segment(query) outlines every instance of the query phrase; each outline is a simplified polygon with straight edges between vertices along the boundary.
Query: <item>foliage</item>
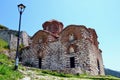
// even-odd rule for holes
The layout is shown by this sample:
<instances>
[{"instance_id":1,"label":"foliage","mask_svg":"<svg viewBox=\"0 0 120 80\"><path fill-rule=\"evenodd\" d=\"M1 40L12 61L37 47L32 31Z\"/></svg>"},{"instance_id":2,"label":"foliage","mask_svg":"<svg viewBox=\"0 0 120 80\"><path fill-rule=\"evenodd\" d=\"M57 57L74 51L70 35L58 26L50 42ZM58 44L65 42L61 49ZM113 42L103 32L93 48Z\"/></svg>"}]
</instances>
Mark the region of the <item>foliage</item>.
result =
<instances>
[{"instance_id":1,"label":"foliage","mask_svg":"<svg viewBox=\"0 0 120 80\"><path fill-rule=\"evenodd\" d=\"M4 49L8 49L8 43L2 39L0 39L0 51Z\"/></svg>"},{"instance_id":2,"label":"foliage","mask_svg":"<svg viewBox=\"0 0 120 80\"><path fill-rule=\"evenodd\" d=\"M19 50L20 50L26 46L24 44L20 44L19 46Z\"/></svg>"},{"instance_id":3,"label":"foliage","mask_svg":"<svg viewBox=\"0 0 120 80\"><path fill-rule=\"evenodd\" d=\"M22 78L22 74L20 72L13 70L14 64L13 62L15 61L10 60L6 55L2 54L0 54L0 64L1 62L0 67L0 80L17 80L21 78Z\"/></svg>"},{"instance_id":4,"label":"foliage","mask_svg":"<svg viewBox=\"0 0 120 80\"><path fill-rule=\"evenodd\" d=\"M9 59L5 54L0 54L0 61L3 65L4 62L4 64L8 64L12 65L12 61L13 63L12 59L10 62Z\"/></svg>"},{"instance_id":5,"label":"foliage","mask_svg":"<svg viewBox=\"0 0 120 80\"><path fill-rule=\"evenodd\" d=\"M73 75L71 74L59 73L55 71L47 70L42 70L42 73L47 74L48 74L61 77L73 77Z\"/></svg>"},{"instance_id":6,"label":"foliage","mask_svg":"<svg viewBox=\"0 0 120 80\"><path fill-rule=\"evenodd\" d=\"M8 30L8 28L0 24L0 29L4 30Z\"/></svg>"}]
</instances>

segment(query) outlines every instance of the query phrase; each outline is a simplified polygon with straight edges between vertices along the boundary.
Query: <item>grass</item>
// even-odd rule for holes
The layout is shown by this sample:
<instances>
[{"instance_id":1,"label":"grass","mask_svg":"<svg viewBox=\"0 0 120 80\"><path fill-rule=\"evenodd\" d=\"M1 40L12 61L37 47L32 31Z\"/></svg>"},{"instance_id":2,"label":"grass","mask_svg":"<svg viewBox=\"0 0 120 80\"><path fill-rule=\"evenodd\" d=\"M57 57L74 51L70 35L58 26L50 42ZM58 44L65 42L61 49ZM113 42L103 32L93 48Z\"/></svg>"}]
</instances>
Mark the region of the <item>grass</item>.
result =
<instances>
[{"instance_id":1,"label":"grass","mask_svg":"<svg viewBox=\"0 0 120 80\"><path fill-rule=\"evenodd\" d=\"M0 37L0 52L6 49L8 49L8 43L2 39Z\"/></svg>"},{"instance_id":2,"label":"grass","mask_svg":"<svg viewBox=\"0 0 120 80\"><path fill-rule=\"evenodd\" d=\"M98 80L120 80L120 78L115 77L113 76L107 75L109 76L98 75L100 76L92 76L84 74L75 75L71 74L58 73L58 72L47 70L42 70L42 73L51 75L55 76L68 78L72 78L85 79Z\"/></svg>"},{"instance_id":3,"label":"grass","mask_svg":"<svg viewBox=\"0 0 120 80\"><path fill-rule=\"evenodd\" d=\"M4 54L2 53L3 51L8 49L8 43L2 39L0 39L0 80L18 80L24 76L21 75L23 74L18 71L13 70L14 66L14 61L9 58Z\"/></svg>"},{"instance_id":4,"label":"grass","mask_svg":"<svg viewBox=\"0 0 120 80\"><path fill-rule=\"evenodd\" d=\"M10 60L6 55L2 54L0 54L0 80L18 80L23 77L21 73L18 71L13 70L14 66L14 61Z\"/></svg>"},{"instance_id":5,"label":"grass","mask_svg":"<svg viewBox=\"0 0 120 80\"><path fill-rule=\"evenodd\" d=\"M47 70L42 70L42 73L51 75L61 77L65 77L69 78L70 77L75 77L73 76L75 75L71 74L59 73L55 71Z\"/></svg>"},{"instance_id":6,"label":"grass","mask_svg":"<svg viewBox=\"0 0 120 80\"><path fill-rule=\"evenodd\" d=\"M59 73L55 71L47 70L43 70L35 68L32 68L26 69L22 67L24 69L22 70L29 71L28 76L31 76L29 77L36 75L39 76L44 76L45 78L42 79L45 80L49 79L50 80L82 80L80 79L87 80L120 80L120 78L119 78L112 76L107 75L109 76L100 76L102 75L96 76L92 76L84 74L75 75L71 74ZM33 79L38 80L40 79L35 79L35 76L34 78L32 77ZM47 77L47 79L46 79L46 75ZM41 78L40 80L42 80Z\"/></svg>"},{"instance_id":7,"label":"grass","mask_svg":"<svg viewBox=\"0 0 120 80\"><path fill-rule=\"evenodd\" d=\"M0 54L0 80L18 80L26 76L30 77L31 79L32 80L49 80L47 79L52 80L82 80L80 79L87 80L120 80L120 78L115 77L111 76L92 76L84 74L72 75L74 74L57 73L59 72L48 70L43 70L35 68L22 66L23 65L19 65L19 70L15 71L13 70L14 66L14 61L10 59L5 55L4 54ZM36 78L37 75L39 78Z\"/></svg>"}]
</instances>

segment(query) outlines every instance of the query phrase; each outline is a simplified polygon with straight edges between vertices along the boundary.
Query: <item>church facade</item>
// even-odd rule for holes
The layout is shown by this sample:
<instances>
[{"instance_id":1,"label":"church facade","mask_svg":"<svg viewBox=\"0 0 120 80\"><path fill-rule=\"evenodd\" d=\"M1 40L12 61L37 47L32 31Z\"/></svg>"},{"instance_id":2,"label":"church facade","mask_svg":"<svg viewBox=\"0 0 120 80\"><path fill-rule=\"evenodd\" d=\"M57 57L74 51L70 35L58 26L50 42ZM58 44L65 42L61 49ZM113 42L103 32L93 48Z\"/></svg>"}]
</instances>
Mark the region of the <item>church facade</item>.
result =
<instances>
[{"instance_id":1,"label":"church facade","mask_svg":"<svg viewBox=\"0 0 120 80\"><path fill-rule=\"evenodd\" d=\"M43 30L39 30L39 31L35 33L31 39L31 42L29 46L24 48L21 50L21 54L20 56L22 64L25 65L35 67L42 69L54 70L55 71L67 73L78 74L82 74L86 73L92 75L104 75L104 69L102 56L102 52L99 48L98 46L99 42L97 40L97 35L94 29L88 28L82 25L70 25L64 28L62 23L56 20L49 20L51 21L47 21L41 26L43 26Z\"/></svg>"}]
</instances>

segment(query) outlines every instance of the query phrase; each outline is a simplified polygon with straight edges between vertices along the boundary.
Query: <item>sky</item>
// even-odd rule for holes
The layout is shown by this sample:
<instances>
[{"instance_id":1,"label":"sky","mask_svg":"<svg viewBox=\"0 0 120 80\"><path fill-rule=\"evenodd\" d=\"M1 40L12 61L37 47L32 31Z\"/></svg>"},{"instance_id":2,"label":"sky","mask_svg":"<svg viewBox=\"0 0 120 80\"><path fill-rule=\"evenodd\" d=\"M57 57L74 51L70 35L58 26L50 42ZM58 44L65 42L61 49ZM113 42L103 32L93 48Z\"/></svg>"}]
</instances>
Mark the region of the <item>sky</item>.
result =
<instances>
[{"instance_id":1,"label":"sky","mask_svg":"<svg viewBox=\"0 0 120 80\"><path fill-rule=\"evenodd\" d=\"M81 25L85 25L88 28L94 28L96 31L98 36L99 46L99 47L102 51L103 60L104 66L105 68L109 68L115 70L120 71L120 35L119 37L120 31L120 0L0 0L0 24L1 24L8 27L9 29L18 30L19 14L18 10L17 5L23 3L26 7L26 8L22 15L22 20L21 29L22 31L26 31L30 36L33 36L37 31L42 29L42 24L46 21L53 19L55 19L62 22L64 25L64 27L71 24Z\"/></svg>"}]
</instances>

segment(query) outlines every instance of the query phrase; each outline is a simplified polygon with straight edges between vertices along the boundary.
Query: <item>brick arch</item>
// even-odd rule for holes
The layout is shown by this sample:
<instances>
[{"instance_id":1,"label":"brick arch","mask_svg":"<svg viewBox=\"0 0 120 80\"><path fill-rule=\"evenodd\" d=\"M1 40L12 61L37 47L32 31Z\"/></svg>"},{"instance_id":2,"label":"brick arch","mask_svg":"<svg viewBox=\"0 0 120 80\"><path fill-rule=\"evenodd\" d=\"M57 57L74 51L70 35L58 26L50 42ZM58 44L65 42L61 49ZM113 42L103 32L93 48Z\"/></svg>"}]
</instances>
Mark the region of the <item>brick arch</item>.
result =
<instances>
[{"instance_id":1,"label":"brick arch","mask_svg":"<svg viewBox=\"0 0 120 80\"><path fill-rule=\"evenodd\" d=\"M45 53L46 49L46 44L42 43L40 44L38 44L37 47L39 49L36 49L37 54L35 55L37 55L38 63L38 68L40 68L41 69L43 65L42 63L43 61L44 56L45 58L46 51Z\"/></svg>"},{"instance_id":2,"label":"brick arch","mask_svg":"<svg viewBox=\"0 0 120 80\"><path fill-rule=\"evenodd\" d=\"M39 58L43 58L45 55L44 49L42 48L40 48L37 52L37 57Z\"/></svg>"},{"instance_id":3,"label":"brick arch","mask_svg":"<svg viewBox=\"0 0 120 80\"><path fill-rule=\"evenodd\" d=\"M53 40L55 40L56 36L50 32L43 30L39 30L39 31L35 33L31 39L32 39L32 44L36 44L49 42L48 41L48 37L51 36L52 36Z\"/></svg>"},{"instance_id":4,"label":"brick arch","mask_svg":"<svg viewBox=\"0 0 120 80\"><path fill-rule=\"evenodd\" d=\"M34 44L35 43L39 43L39 42L40 37L43 41L44 43L47 39L47 36L50 34L42 30L39 30L39 31L35 33L31 39L32 39L32 43Z\"/></svg>"},{"instance_id":5,"label":"brick arch","mask_svg":"<svg viewBox=\"0 0 120 80\"><path fill-rule=\"evenodd\" d=\"M63 30L60 34L60 40L63 42L68 42L69 40L69 35L72 34L74 35L75 40L82 39L83 38L82 34L82 30L84 30L89 33L88 29L84 26L82 25L70 25L68 26L64 29Z\"/></svg>"}]
</instances>

